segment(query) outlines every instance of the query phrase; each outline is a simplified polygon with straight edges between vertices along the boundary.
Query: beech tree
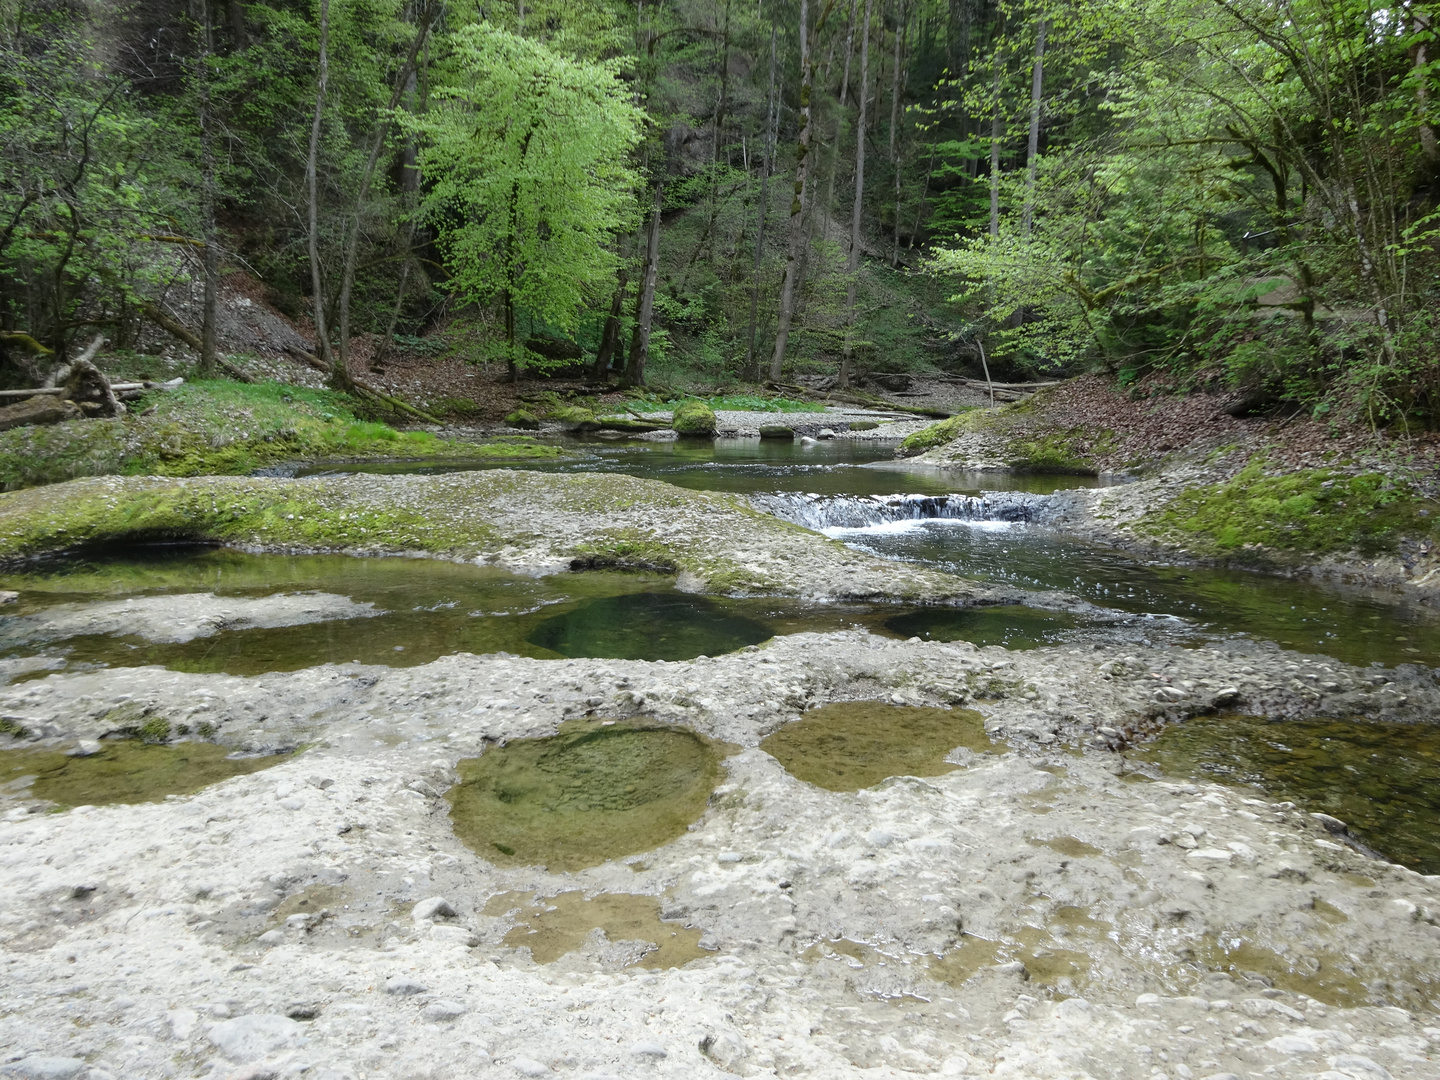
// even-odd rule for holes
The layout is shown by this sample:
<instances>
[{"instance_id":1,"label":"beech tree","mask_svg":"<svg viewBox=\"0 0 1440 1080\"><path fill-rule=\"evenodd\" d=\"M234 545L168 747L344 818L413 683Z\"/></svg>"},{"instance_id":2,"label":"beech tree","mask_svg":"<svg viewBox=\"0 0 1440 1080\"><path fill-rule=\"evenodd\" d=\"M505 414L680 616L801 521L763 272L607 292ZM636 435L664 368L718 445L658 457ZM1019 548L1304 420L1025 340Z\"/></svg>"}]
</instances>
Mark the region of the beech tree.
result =
<instances>
[{"instance_id":1,"label":"beech tree","mask_svg":"<svg viewBox=\"0 0 1440 1080\"><path fill-rule=\"evenodd\" d=\"M627 154L638 143L643 115L619 79L619 61L596 63L573 60L545 45L486 23L456 33L448 83L435 89L432 110L409 121L425 139L419 164L430 188L419 212L437 233L457 293L475 302L500 304L504 319L506 356L513 377L520 363L542 365L545 361L516 341L516 315L520 311L566 331L574 326L586 301L598 297L614 279L617 260L610 245L615 233L630 222L638 176L627 164Z\"/></svg>"}]
</instances>

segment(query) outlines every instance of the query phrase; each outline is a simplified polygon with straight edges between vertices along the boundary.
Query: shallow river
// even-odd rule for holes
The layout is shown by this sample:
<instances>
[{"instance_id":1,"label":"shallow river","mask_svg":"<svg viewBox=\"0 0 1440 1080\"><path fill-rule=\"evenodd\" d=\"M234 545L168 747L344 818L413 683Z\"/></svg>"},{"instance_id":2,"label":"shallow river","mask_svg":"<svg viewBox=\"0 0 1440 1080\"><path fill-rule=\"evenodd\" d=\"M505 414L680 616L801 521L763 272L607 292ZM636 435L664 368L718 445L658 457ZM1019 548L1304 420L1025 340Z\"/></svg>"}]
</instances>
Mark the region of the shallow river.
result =
<instances>
[{"instance_id":1,"label":"shallow river","mask_svg":"<svg viewBox=\"0 0 1440 1080\"><path fill-rule=\"evenodd\" d=\"M1024 521L1037 498L1096 480L947 472L894 462L887 443L836 441L812 445L751 440L692 443L570 441L571 458L532 467L545 471L620 472L688 487L755 495L767 509L886 558L924 563L972 578L1031 589L1068 591L1103 610L1084 618L1026 607L958 609L700 597L676 592L668 579L639 574L585 573L538 579L430 560L254 555L197 547L155 547L59 560L0 576L0 588L20 590L21 601L0 618L0 657L46 655L54 668L146 664L239 674L350 662L411 666L456 652L678 660L729 651L779 634L857 627L879 634L1026 647L1092 640L1185 645L1242 635L1358 664L1440 663L1440 619L1378 592L1325 590L1310 583L1236 571L1144 563ZM1394 731L1367 723L1272 724L1240 718L1222 718L1175 727L1143 754L1153 768L1255 785L1353 822L1364 841L1418 868L1440 871L1440 729ZM126 609L139 602L184 605L198 593L234 600L235 610L167 640L152 640L142 630L155 611ZM497 465L448 461L311 466L290 475L350 472L441 472ZM257 615L243 604L279 594L299 610ZM885 506L884 496L925 496ZM320 622L302 609L324 609Z\"/></svg>"}]
</instances>

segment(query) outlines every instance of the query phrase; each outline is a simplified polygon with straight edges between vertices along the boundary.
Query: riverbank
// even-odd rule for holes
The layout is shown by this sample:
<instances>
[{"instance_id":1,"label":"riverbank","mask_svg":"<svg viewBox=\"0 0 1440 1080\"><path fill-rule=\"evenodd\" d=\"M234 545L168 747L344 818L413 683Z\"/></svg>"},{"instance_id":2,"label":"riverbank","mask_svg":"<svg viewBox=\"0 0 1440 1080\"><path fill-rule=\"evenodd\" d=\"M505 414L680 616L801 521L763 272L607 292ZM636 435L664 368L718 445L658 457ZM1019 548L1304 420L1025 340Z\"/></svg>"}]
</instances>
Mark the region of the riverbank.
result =
<instances>
[{"instance_id":1,"label":"riverbank","mask_svg":"<svg viewBox=\"0 0 1440 1080\"><path fill-rule=\"evenodd\" d=\"M27 426L0 432L0 492L96 475L196 476L210 474L244 474L265 466L285 462L336 458L459 457L526 460L558 457L558 448L535 443L528 438L474 438L462 443L423 431L398 431L384 424L358 419L348 398L330 391L269 382L247 384L220 380L189 383L172 390L151 391L120 418L75 420L44 426Z\"/></svg>"},{"instance_id":2,"label":"riverbank","mask_svg":"<svg viewBox=\"0 0 1440 1080\"><path fill-rule=\"evenodd\" d=\"M741 497L682 489L665 483L612 474L554 474L496 469L443 475L356 475L291 479L239 477L176 479L103 477L0 495L0 561L27 558L84 546L164 539L223 543L254 551L329 552L357 555L418 555L482 563L523 573L551 573L574 569L643 569L675 574L680 588L697 592L772 594L820 599L908 600L929 603L1047 603L1020 590L986 586L936 571L886 562L756 510ZM1048 603L1067 604L1066 597L1052 596Z\"/></svg>"},{"instance_id":3,"label":"riverbank","mask_svg":"<svg viewBox=\"0 0 1440 1080\"><path fill-rule=\"evenodd\" d=\"M1434 963L1440 883L1354 849L1340 825L1234 787L1150 779L1101 746L1141 723L1207 711L1222 697L1239 707L1310 706L1309 694L1377 694L1367 672L1327 664L1322 684L1287 683L1288 654L1252 646L1131 652L1055 648L1025 653L837 634L794 636L724 657L675 663L456 656L404 671L356 664L244 679L129 668L51 677L0 691L0 713L28 726L26 745L64 748L127 724L204 726L228 747L257 753L307 745L292 761L166 801L47 812L20 784L1 791L6 923L0 930L13 988L0 1022L14 1072L103 1079L125 1075L396 1077L651 1075L658 1077L992 1075L1028 1080L1236 1075L1428 1077L1440 1040ZM444 793L461 761L572 722L596 731L639 714L732 744L722 779L699 820L661 847L569 872L475 852L452 832ZM898 777L854 793L798 781L757 744L769 733L828 701L878 700L887 704L978 708L993 747L953 753L958 769L922 779ZM1400 708L1434 713L1437 689L1414 673L1399 673ZM653 947L678 935L692 942L674 967ZM639 913L615 924L595 896Z\"/></svg>"},{"instance_id":4,"label":"riverbank","mask_svg":"<svg viewBox=\"0 0 1440 1080\"><path fill-rule=\"evenodd\" d=\"M1229 416L1225 396L1200 394L1132 398L1112 383L1090 375L993 411L970 411L911 436L901 446L919 462L956 470L1076 473L1130 479L1118 487L1072 491L1056 497L1045 523L1101 544L1172 558L1401 589L1419 598L1434 596L1440 577L1440 440L1430 436L1386 439L1371 432L1336 428L1316 420Z\"/></svg>"}]
</instances>

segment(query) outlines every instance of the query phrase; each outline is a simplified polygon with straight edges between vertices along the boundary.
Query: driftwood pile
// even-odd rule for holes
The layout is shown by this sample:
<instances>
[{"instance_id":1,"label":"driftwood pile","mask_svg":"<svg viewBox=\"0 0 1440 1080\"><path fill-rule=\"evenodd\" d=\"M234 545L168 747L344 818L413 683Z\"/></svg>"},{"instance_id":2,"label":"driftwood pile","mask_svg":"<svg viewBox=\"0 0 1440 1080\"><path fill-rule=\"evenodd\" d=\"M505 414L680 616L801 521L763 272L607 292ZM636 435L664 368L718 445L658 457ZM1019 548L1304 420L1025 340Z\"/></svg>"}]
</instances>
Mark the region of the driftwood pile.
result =
<instances>
[{"instance_id":1,"label":"driftwood pile","mask_svg":"<svg viewBox=\"0 0 1440 1080\"><path fill-rule=\"evenodd\" d=\"M125 414L127 401L135 400L146 390L171 389L181 384L181 378L162 383L148 381L134 382L111 382L92 362L105 342L105 337L96 338L78 358L58 364L50 373L41 387L17 390L0 390L0 432L17 427L99 416L120 416Z\"/></svg>"}]
</instances>

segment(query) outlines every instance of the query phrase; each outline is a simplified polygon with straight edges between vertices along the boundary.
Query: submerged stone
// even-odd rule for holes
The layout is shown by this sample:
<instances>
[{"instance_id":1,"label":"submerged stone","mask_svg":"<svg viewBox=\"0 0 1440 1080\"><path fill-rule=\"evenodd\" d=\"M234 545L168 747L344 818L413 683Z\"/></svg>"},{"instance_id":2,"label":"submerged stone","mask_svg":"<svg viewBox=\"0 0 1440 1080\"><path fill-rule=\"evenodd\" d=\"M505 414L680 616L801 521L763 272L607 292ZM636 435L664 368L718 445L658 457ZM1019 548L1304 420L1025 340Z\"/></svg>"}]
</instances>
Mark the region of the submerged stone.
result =
<instances>
[{"instance_id":1,"label":"submerged stone","mask_svg":"<svg viewBox=\"0 0 1440 1080\"><path fill-rule=\"evenodd\" d=\"M720 775L720 762L728 747L687 730L641 719L606 725L582 721L567 723L555 737L516 740L456 764L461 780L446 793L456 834L482 857L503 864L544 864L554 870L575 870L660 846L680 835L702 814Z\"/></svg>"},{"instance_id":2,"label":"submerged stone","mask_svg":"<svg viewBox=\"0 0 1440 1080\"><path fill-rule=\"evenodd\" d=\"M1056 643L1058 632L1075 627L1075 619L1066 613L1046 611L1021 605L955 608L951 607L929 607L890 617L883 624L887 630L905 637L917 636L925 640L948 641L963 640L982 646L999 645L1009 649L1029 649Z\"/></svg>"},{"instance_id":3,"label":"submerged stone","mask_svg":"<svg viewBox=\"0 0 1440 1080\"><path fill-rule=\"evenodd\" d=\"M564 656L677 661L704 655L715 656L770 639L772 630L759 621L731 613L707 598L683 594L650 592L600 598L543 621L527 636L530 643Z\"/></svg>"},{"instance_id":4,"label":"submerged stone","mask_svg":"<svg viewBox=\"0 0 1440 1080\"><path fill-rule=\"evenodd\" d=\"M1440 729L1433 725L1336 720L1278 721L1238 715L1196 719L1167 727L1154 742L1133 752L1133 758L1151 763L1171 774L1254 785L1277 797L1292 799L1309 811L1326 813L1342 820L1366 844L1420 873L1440 874Z\"/></svg>"},{"instance_id":5,"label":"submerged stone","mask_svg":"<svg viewBox=\"0 0 1440 1080\"><path fill-rule=\"evenodd\" d=\"M899 706L873 701L831 703L811 711L764 739L759 746L778 760L795 778L833 791L857 791L895 775L939 776L958 767L943 760L952 750L961 747L981 752L995 747L984 731L983 717L973 710Z\"/></svg>"},{"instance_id":6,"label":"submerged stone","mask_svg":"<svg viewBox=\"0 0 1440 1080\"><path fill-rule=\"evenodd\" d=\"M223 780L268 768L290 759L290 754L236 757L224 746L201 742L155 745L136 740L102 741L100 751L80 757L63 751L21 749L0 751L0 790L15 793L28 789L31 796L67 807L160 801L167 795L190 793Z\"/></svg>"},{"instance_id":7,"label":"submerged stone","mask_svg":"<svg viewBox=\"0 0 1440 1080\"><path fill-rule=\"evenodd\" d=\"M579 890L539 899L526 892L503 893L491 898L484 913L492 916L511 915L516 924L502 939L507 946L529 948L536 963L547 964L586 945L595 930L601 930L610 944L637 943L638 960L621 951L621 965L655 969L678 967L708 954L699 945L701 931L661 919L658 897L632 894L600 894L587 899Z\"/></svg>"}]
</instances>

